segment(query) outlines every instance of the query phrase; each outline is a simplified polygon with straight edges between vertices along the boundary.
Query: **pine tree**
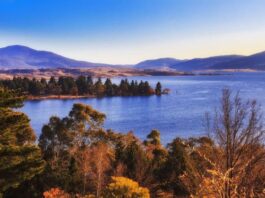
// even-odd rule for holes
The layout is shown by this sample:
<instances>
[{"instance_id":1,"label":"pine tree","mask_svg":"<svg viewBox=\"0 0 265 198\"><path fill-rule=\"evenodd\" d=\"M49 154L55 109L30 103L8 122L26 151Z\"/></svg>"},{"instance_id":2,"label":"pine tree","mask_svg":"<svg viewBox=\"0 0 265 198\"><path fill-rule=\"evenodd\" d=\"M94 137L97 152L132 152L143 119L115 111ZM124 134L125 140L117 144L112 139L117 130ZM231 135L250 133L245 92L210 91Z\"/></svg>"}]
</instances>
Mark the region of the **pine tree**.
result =
<instances>
[{"instance_id":1,"label":"pine tree","mask_svg":"<svg viewBox=\"0 0 265 198\"><path fill-rule=\"evenodd\" d=\"M156 95L161 95L162 91L162 87L160 82L158 82L156 86L155 91Z\"/></svg>"},{"instance_id":2,"label":"pine tree","mask_svg":"<svg viewBox=\"0 0 265 198\"><path fill-rule=\"evenodd\" d=\"M10 108L15 108L23 106L23 97L15 96L17 95L13 92L0 88L0 197L2 197L4 192L11 187L15 188L19 186L23 181L29 180L42 171L44 167L44 162L41 157L40 149L34 144L35 140L35 135L30 125L28 117L23 113L14 111Z\"/></svg>"},{"instance_id":3,"label":"pine tree","mask_svg":"<svg viewBox=\"0 0 265 198\"><path fill-rule=\"evenodd\" d=\"M106 89L106 95L109 96L113 96L114 95L114 91L111 80L108 78L107 78L104 85L105 85Z\"/></svg>"},{"instance_id":4,"label":"pine tree","mask_svg":"<svg viewBox=\"0 0 265 198\"><path fill-rule=\"evenodd\" d=\"M91 95L93 95L94 89L94 85L93 80L91 76L88 76L87 79L87 85L88 93Z\"/></svg>"},{"instance_id":5,"label":"pine tree","mask_svg":"<svg viewBox=\"0 0 265 198\"><path fill-rule=\"evenodd\" d=\"M87 89L88 91L87 86L86 77L82 76L79 76L76 80L76 84L78 89L78 93L79 95L83 95L87 93L88 92Z\"/></svg>"},{"instance_id":6,"label":"pine tree","mask_svg":"<svg viewBox=\"0 0 265 198\"><path fill-rule=\"evenodd\" d=\"M95 87L96 95L99 96L104 96L105 92L105 87L102 82L101 78L98 78L97 82L95 83Z\"/></svg>"}]
</instances>

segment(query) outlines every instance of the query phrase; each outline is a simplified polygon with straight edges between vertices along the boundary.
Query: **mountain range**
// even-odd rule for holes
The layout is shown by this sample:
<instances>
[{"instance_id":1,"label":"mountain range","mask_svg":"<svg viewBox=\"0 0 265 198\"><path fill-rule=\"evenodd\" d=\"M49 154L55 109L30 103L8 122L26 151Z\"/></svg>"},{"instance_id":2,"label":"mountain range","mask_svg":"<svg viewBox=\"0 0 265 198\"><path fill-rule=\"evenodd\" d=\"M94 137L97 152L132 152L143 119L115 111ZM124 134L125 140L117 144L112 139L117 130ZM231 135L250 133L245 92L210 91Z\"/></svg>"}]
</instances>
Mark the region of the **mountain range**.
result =
<instances>
[{"instance_id":1,"label":"mountain range","mask_svg":"<svg viewBox=\"0 0 265 198\"><path fill-rule=\"evenodd\" d=\"M247 56L239 55L230 55L216 56L204 58L196 58L187 60L183 60L170 58L163 58L150 60L146 60L139 63L134 66L135 68L148 69L159 69L163 68L174 69L180 71L194 71L217 70L224 70L228 69L235 70L242 70L246 69L255 70L265 70L265 51L259 53Z\"/></svg>"},{"instance_id":2,"label":"mountain range","mask_svg":"<svg viewBox=\"0 0 265 198\"><path fill-rule=\"evenodd\" d=\"M237 55L232 55L216 56L205 58L200 58L188 59L184 60L172 58L162 58L150 60L146 60L134 65L129 65L133 68L138 69L172 69L180 71L198 71L213 70L236 69L244 69L261 70L265 70L265 52L259 53L247 56ZM101 63L96 63L71 59L48 51L41 51L30 48L25 46L18 45L8 46L9 47L0 48L0 69L29 69L52 68L82 68L105 67L115 67L130 66L128 65L117 65Z\"/></svg>"}]
</instances>

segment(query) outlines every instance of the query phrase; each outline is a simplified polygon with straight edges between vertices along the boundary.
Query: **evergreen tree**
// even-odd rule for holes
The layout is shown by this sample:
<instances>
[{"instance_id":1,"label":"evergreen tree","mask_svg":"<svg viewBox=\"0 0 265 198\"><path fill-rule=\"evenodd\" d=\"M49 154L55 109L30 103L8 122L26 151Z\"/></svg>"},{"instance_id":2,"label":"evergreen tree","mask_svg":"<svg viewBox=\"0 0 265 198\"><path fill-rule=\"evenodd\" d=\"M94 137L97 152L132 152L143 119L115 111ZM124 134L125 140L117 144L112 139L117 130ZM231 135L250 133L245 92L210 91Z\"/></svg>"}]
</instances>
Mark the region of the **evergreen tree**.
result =
<instances>
[{"instance_id":1,"label":"evergreen tree","mask_svg":"<svg viewBox=\"0 0 265 198\"><path fill-rule=\"evenodd\" d=\"M188 153L186 149L186 146L183 140L179 138L177 138L171 142L168 146L168 156L164 164L161 168L157 175L163 183L164 181L163 187L168 190L173 190L175 196L189 196L189 192L187 188L185 186L180 179L180 176L185 173L189 175L194 175L195 173L194 167L195 167L193 160L191 158Z\"/></svg>"},{"instance_id":2,"label":"evergreen tree","mask_svg":"<svg viewBox=\"0 0 265 198\"><path fill-rule=\"evenodd\" d=\"M102 82L101 78L98 78L97 82L95 84L95 92L97 96L104 96L105 92L105 87Z\"/></svg>"},{"instance_id":3,"label":"evergreen tree","mask_svg":"<svg viewBox=\"0 0 265 198\"><path fill-rule=\"evenodd\" d=\"M138 85L137 81L132 80L130 83L127 79L122 79L119 85L112 83L110 79L106 79L104 85L100 77L94 84L93 80L91 76L85 77L80 75L76 80L72 77L62 76L57 80L52 76L48 82L43 77L41 80L24 78L19 77L15 77L11 80L0 80L0 84L5 87L9 89L23 92L23 93L35 96L39 96L46 95L46 96L53 95L76 95L83 96L87 94L100 97L107 96L137 96L141 95L146 96L155 94L160 95L161 93L161 84L158 82L155 92L151 87L147 81L141 81L139 85Z\"/></svg>"},{"instance_id":4,"label":"evergreen tree","mask_svg":"<svg viewBox=\"0 0 265 198\"><path fill-rule=\"evenodd\" d=\"M108 78L107 78L104 85L105 85L106 91L106 95L109 96L113 96L114 95L114 91L111 80Z\"/></svg>"},{"instance_id":5,"label":"evergreen tree","mask_svg":"<svg viewBox=\"0 0 265 198\"><path fill-rule=\"evenodd\" d=\"M30 94L38 96L39 95L43 94L44 90L44 88L40 81L39 81L34 78L33 78L31 82L30 80L29 87L29 92Z\"/></svg>"},{"instance_id":6,"label":"evergreen tree","mask_svg":"<svg viewBox=\"0 0 265 198\"><path fill-rule=\"evenodd\" d=\"M161 95L162 93L162 87L160 82L159 81L156 85L155 91L156 95Z\"/></svg>"},{"instance_id":7,"label":"evergreen tree","mask_svg":"<svg viewBox=\"0 0 265 198\"><path fill-rule=\"evenodd\" d=\"M88 93L91 95L93 95L94 91L94 86L93 88L94 85L93 80L91 76L88 76L87 79L87 85Z\"/></svg>"},{"instance_id":8,"label":"evergreen tree","mask_svg":"<svg viewBox=\"0 0 265 198\"><path fill-rule=\"evenodd\" d=\"M130 86L127 79L123 80L123 78L120 83L120 86L119 86L121 93L121 95L125 96L129 95L129 86Z\"/></svg>"},{"instance_id":9,"label":"evergreen tree","mask_svg":"<svg viewBox=\"0 0 265 198\"><path fill-rule=\"evenodd\" d=\"M48 84L56 84L56 81L54 76L51 76L49 81Z\"/></svg>"},{"instance_id":10,"label":"evergreen tree","mask_svg":"<svg viewBox=\"0 0 265 198\"><path fill-rule=\"evenodd\" d=\"M86 79L84 76L79 76L76 80L76 85L78 89L78 93L79 95L83 95L87 93L88 91L88 89Z\"/></svg>"},{"instance_id":11,"label":"evergreen tree","mask_svg":"<svg viewBox=\"0 0 265 198\"><path fill-rule=\"evenodd\" d=\"M62 88L61 90L60 84L59 86L55 78L55 77L52 76L49 81L47 87L46 94L56 95L60 95L62 92Z\"/></svg>"},{"instance_id":12,"label":"evergreen tree","mask_svg":"<svg viewBox=\"0 0 265 198\"><path fill-rule=\"evenodd\" d=\"M14 188L18 187L21 183L32 178L37 174L41 173L44 166L44 162L41 157L40 149L34 144L35 140L35 135L30 125L28 117L23 113L14 111L10 108L15 108L23 106L23 97L16 96L15 92L8 91L0 87L0 198L10 187Z\"/></svg>"}]
</instances>

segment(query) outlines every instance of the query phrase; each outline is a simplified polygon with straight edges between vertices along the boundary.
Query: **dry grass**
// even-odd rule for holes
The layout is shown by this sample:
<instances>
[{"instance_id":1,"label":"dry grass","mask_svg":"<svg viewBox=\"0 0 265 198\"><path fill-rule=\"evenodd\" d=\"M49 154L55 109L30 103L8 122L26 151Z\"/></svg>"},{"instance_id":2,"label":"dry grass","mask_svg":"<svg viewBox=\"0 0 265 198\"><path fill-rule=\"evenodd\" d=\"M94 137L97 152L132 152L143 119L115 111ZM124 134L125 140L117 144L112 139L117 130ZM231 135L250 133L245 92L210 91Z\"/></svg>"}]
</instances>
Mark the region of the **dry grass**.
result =
<instances>
[{"instance_id":1,"label":"dry grass","mask_svg":"<svg viewBox=\"0 0 265 198\"><path fill-rule=\"evenodd\" d=\"M186 75L185 73L181 72L162 70L143 70L131 68L127 68L107 67L99 67L97 68L86 68L64 69L38 69L34 70L30 69L22 70L0 70L0 79L11 79L15 76L23 77L40 79L43 78L48 79L52 76L56 77L65 76L69 76L76 77L82 75L97 77L118 77L141 76L164 75Z\"/></svg>"}]
</instances>

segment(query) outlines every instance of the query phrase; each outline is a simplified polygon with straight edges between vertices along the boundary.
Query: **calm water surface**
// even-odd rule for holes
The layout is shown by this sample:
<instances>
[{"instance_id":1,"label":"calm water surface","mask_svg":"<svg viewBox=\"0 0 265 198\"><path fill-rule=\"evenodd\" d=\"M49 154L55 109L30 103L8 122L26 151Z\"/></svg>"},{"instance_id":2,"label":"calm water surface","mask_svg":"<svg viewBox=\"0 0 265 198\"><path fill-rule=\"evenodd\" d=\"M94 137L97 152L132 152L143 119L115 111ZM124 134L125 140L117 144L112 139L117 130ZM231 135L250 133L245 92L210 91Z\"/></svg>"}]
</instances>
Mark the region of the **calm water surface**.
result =
<instances>
[{"instance_id":1,"label":"calm water surface","mask_svg":"<svg viewBox=\"0 0 265 198\"><path fill-rule=\"evenodd\" d=\"M160 81L163 87L172 89L170 95L143 97L116 97L97 99L79 99L59 100L55 99L35 101L27 101L22 110L30 117L32 126L39 136L43 124L47 123L50 116L55 115L62 117L67 115L73 104L79 102L87 104L107 115L107 119L104 126L119 132L123 132L134 131L135 134L143 140L152 128L160 130L163 142L167 143L177 136L184 137L204 135L205 131L203 125L203 120L205 112L213 112L214 108L219 105L221 91L225 86L235 91L240 90L241 97L245 99L257 99L265 111L265 73L244 73L242 74L237 74L214 76L192 76L170 77L166 76L160 77L132 77L128 79L141 80L148 80L152 86L155 86L156 82ZM121 80L117 78L113 82L118 82Z\"/></svg>"}]
</instances>

